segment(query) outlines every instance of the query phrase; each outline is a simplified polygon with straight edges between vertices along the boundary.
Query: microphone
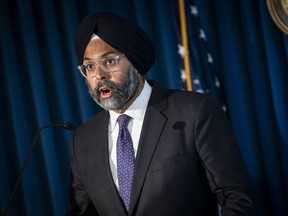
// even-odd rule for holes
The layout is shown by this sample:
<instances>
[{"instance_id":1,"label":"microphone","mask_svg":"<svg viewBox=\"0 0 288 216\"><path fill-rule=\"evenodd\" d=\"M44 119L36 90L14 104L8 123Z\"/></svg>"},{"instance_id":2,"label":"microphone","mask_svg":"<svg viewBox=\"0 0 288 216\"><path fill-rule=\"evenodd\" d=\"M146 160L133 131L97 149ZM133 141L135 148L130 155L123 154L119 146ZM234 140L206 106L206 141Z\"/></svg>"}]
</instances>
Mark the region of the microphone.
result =
<instances>
[{"instance_id":1,"label":"microphone","mask_svg":"<svg viewBox=\"0 0 288 216\"><path fill-rule=\"evenodd\" d=\"M38 133L42 130L46 128L52 127L56 127L61 128L68 130L73 130L77 127L72 123L70 122L64 122L66 123L54 124L50 124L43 126L42 127L38 129Z\"/></svg>"},{"instance_id":2,"label":"microphone","mask_svg":"<svg viewBox=\"0 0 288 216\"><path fill-rule=\"evenodd\" d=\"M11 206L13 198L14 198L16 190L17 190L19 184L22 177L27 164L33 150L36 145L37 142L36 142L42 130L48 128L62 128L66 130L72 130L76 129L76 127L73 123L69 122L63 122L65 123L49 124L45 125L41 127L38 129L33 141L32 145L30 146L29 150L26 155L26 157L23 164L21 168L16 182L14 186L7 205L4 211L4 212L3 216L7 216Z\"/></svg>"}]
</instances>

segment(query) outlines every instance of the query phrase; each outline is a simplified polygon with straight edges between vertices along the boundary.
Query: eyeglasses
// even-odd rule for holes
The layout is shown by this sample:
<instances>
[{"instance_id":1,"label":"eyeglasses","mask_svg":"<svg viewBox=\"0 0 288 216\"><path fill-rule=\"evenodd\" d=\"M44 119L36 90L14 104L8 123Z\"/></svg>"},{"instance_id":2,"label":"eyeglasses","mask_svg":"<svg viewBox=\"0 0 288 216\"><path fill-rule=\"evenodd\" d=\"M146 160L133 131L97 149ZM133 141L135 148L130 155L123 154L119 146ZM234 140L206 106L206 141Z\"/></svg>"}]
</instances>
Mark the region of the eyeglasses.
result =
<instances>
[{"instance_id":1,"label":"eyeglasses","mask_svg":"<svg viewBox=\"0 0 288 216\"><path fill-rule=\"evenodd\" d=\"M119 70L120 69L119 64L119 60L125 56L125 54L120 54L122 55L118 55L101 59L100 60L95 62L91 62L84 64L80 65L77 67L81 73L85 78L89 77L90 78L96 75L96 67L98 63L100 68L100 69L104 71L105 72L114 72Z\"/></svg>"}]
</instances>

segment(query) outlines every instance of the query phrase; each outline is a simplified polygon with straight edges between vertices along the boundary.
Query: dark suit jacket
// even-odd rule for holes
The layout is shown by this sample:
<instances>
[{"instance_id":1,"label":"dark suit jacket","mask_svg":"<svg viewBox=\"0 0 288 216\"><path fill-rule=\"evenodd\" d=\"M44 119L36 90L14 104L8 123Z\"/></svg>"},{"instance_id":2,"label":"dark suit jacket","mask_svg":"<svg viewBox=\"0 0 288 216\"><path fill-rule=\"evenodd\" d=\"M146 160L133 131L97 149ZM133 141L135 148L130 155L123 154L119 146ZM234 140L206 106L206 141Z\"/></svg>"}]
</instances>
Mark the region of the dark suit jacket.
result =
<instances>
[{"instance_id":1,"label":"dark suit jacket","mask_svg":"<svg viewBox=\"0 0 288 216\"><path fill-rule=\"evenodd\" d=\"M126 211L113 181L110 170L108 154L108 135L109 112L103 110L90 120L78 128L75 133L72 151L72 186L71 195L74 210L67 215L85 215L118 216L132 215L139 216L210 216L217 215L217 201L222 207L223 215L255 215L253 195L247 173L242 161L231 127L220 106L207 95L184 91L165 90L154 86L144 120L137 155L134 174L129 215Z\"/></svg>"}]
</instances>

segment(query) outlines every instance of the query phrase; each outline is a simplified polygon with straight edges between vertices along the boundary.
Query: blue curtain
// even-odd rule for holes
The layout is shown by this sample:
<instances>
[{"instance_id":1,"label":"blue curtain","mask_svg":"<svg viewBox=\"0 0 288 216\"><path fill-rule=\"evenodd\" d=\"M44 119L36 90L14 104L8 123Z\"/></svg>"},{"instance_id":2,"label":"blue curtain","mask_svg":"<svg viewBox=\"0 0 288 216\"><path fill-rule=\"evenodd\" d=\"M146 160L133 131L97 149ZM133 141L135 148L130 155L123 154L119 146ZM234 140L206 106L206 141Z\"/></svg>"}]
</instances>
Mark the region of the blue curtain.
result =
<instances>
[{"instance_id":1,"label":"blue curtain","mask_svg":"<svg viewBox=\"0 0 288 216\"><path fill-rule=\"evenodd\" d=\"M0 183L0 209L2 213L6 206L21 167L38 128L46 124L70 121L78 125L85 121L99 111L99 107L91 100L81 74L75 69L79 63L74 50L74 37L76 28L81 18L87 14L98 11L110 11L137 22L151 35L157 50L156 62L148 75L148 79L156 79L163 87L182 88L178 47L178 20L175 16L176 0L44 0L0 0L0 63L1 67L0 78ZM288 215L288 94L288 58L288 37L278 29L270 17L264 0L249 1L213 0L209 1L195 0L203 28L206 33L207 43L213 56L215 69L220 81L224 100L227 107L227 113L233 126L245 162L254 184L258 196L259 215ZM70 166L70 149L72 133L58 128L44 129L32 154L12 203L9 215L26 216L50 215L61 216L70 208L68 195Z\"/></svg>"},{"instance_id":2,"label":"blue curtain","mask_svg":"<svg viewBox=\"0 0 288 216\"><path fill-rule=\"evenodd\" d=\"M255 184L255 187L258 193L259 209L260 215L287 215L288 191L287 161L288 151L288 86L284 84L288 80L287 59L287 35L283 34L275 25L269 15L266 5L266 1L247 1L243 0L236 3L232 1L221 0L214 4L213 14L216 19L213 23L217 26L212 33L215 47L215 51L219 65L221 75L225 90L226 100L230 114L230 118L234 127L244 158ZM211 20L205 22L211 25Z\"/></svg>"}]
</instances>

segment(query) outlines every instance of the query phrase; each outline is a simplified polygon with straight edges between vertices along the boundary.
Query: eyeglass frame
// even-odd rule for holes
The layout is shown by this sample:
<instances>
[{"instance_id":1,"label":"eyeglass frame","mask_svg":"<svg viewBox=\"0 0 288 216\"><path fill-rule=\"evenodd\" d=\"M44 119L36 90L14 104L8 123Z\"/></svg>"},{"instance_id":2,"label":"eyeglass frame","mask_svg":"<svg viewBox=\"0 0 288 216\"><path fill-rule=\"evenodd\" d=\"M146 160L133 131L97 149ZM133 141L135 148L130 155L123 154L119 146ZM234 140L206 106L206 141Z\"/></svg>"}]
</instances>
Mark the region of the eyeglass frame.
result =
<instances>
[{"instance_id":1,"label":"eyeglass frame","mask_svg":"<svg viewBox=\"0 0 288 216\"><path fill-rule=\"evenodd\" d=\"M119 65L119 60L124 57L125 57L125 54L119 54L109 57L103 58L99 60L94 62L90 62L86 64L82 64L77 66L77 68L80 72L83 77L88 78L88 77L90 78L94 76L89 75L88 76L89 72L87 74L87 66L90 65L94 65L93 72L89 73L91 74L95 73L96 69L96 67L99 63L99 67L105 72L107 72L109 73L117 71L118 70L112 71L110 71L107 66L103 65L105 64L104 62L106 61L106 64L108 60L114 59L116 64L115 66L118 67ZM82 71L85 70L85 72ZM87 75L84 74L86 73Z\"/></svg>"}]
</instances>

